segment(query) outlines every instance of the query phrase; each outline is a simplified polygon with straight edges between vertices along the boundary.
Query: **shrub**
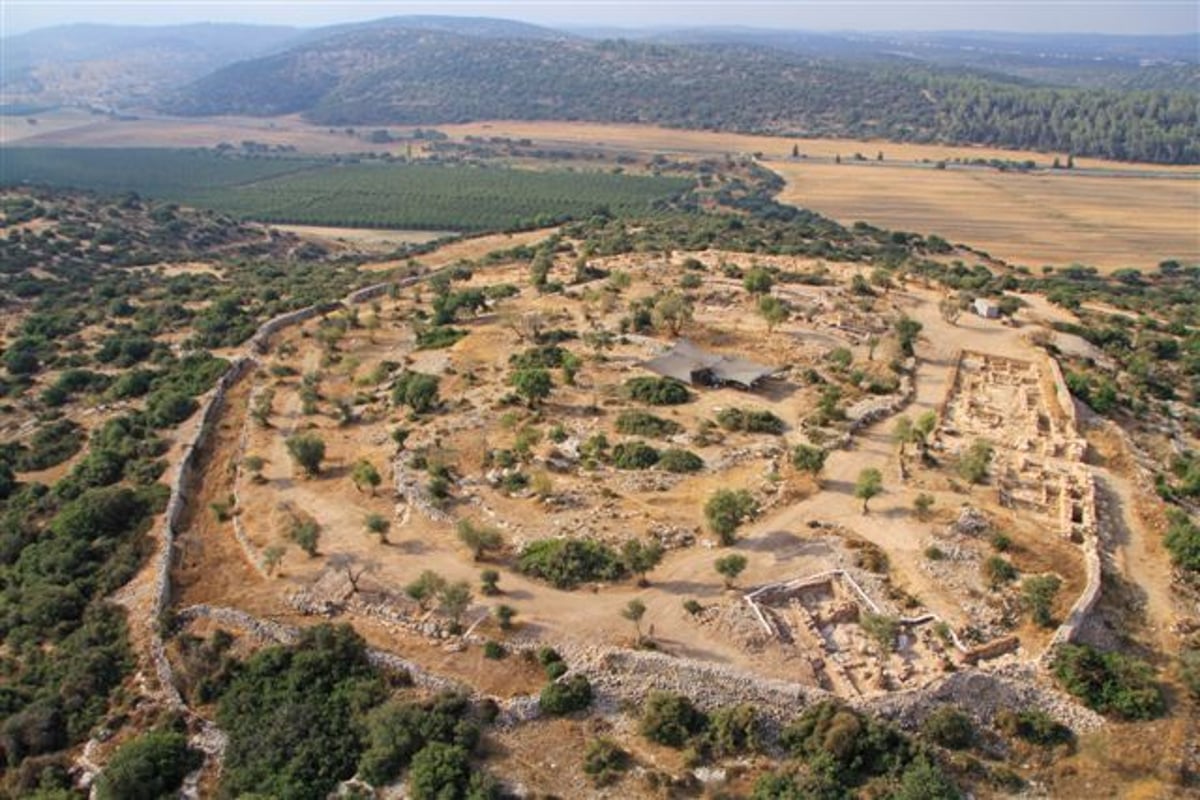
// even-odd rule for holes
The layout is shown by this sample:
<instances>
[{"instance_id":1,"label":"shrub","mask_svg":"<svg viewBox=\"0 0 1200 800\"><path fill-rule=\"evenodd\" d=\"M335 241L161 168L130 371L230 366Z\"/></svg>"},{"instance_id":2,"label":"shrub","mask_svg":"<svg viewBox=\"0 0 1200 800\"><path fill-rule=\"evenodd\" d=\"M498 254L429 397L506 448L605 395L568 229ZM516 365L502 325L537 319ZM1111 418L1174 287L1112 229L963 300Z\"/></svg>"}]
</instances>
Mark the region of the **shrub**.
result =
<instances>
[{"instance_id":1,"label":"shrub","mask_svg":"<svg viewBox=\"0 0 1200 800\"><path fill-rule=\"evenodd\" d=\"M1017 575L1017 570L1009 561L997 555L992 555L982 565L981 570L984 578L990 588L997 589L1015 579Z\"/></svg>"},{"instance_id":2,"label":"shrub","mask_svg":"<svg viewBox=\"0 0 1200 800\"><path fill-rule=\"evenodd\" d=\"M865 612L860 619L860 624L864 632L875 640L883 652L889 652L895 649L900 626L896 618L888 615Z\"/></svg>"},{"instance_id":3,"label":"shrub","mask_svg":"<svg viewBox=\"0 0 1200 800\"><path fill-rule=\"evenodd\" d=\"M754 707L748 703L716 709L711 715L705 733L703 749L715 758L725 758L743 753L756 751L762 746L762 734L760 721Z\"/></svg>"},{"instance_id":4,"label":"shrub","mask_svg":"<svg viewBox=\"0 0 1200 800\"><path fill-rule=\"evenodd\" d=\"M96 785L96 796L101 800L153 800L173 794L179 789L186 775L201 764L201 755L189 748L186 737L179 733L164 731L151 731L127 742L118 749L101 774Z\"/></svg>"},{"instance_id":5,"label":"shrub","mask_svg":"<svg viewBox=\"0 0 1200 800\"><path fill-rule=\"evenodd\" d=\"M619 469L638 470L647 469L658 463L660 456L656 449L639 441L617 443L612 449L611 458L612 464Z\"/></svg>"},{"instance_id":6,"label":"shrub","mask_svg":"<svg viewBox=\"0 0 1200 800\"><path fill-rule=\"evenodd\" d=\"M1154 673L1149 665L1133 657L1117 652L1103 652L1087 645L1064 645L1059 649L1052 664L1054 674L1067 690L1081 699L1094 710L1126 719L1149 719L1161 715L1166 708L1161 689L1154 681Z\"/></svg>"},{"instance_id":7,"label":"shrub","mask_svg":"<svg viewBox=\"0 0 1200 800\"><path fill-rule=\"evenodd\" d=\"M619 779L620 775L629 768L630 760L629 754L611 739L600 737L589 742L585 751L584 768L585 774L591 776L594 784L598 787L607 786Z\"/></svg>"},{"instance_id":8,"label":"shrub","mask_svg":"<svg viewBox=\"0 0 1200 800\"><path fill-rule=\"evenodd\" d=\"M484 657L493 660L498 660L502 659L507 655L507 651L501 643L489 640L484 644L483 651Z\"/></svg>"},{"instance_id":9,"label":"shrub","mask_svg":"<svg viewBox=\"0 0 1200 800\"><path fill-rule=\"evenodd\" d=\"M714 493L705 504L704 511L705 517L710 527L718 536L724 545L732 544L736 530L746 519L757 513L758 508L757 503L748 491L721 489Z\"/></svg>"},{"instance_id":10,"label":"shrub","mask_svg":"<svg viewBox=\"0 0 1200 800\"><path fill-rule=\"evenodd\" d=\"M449 798L488 797L495 793L469 795L469 791L482 779L482 775L473 775L468 752L460 746L434 742L427 745L413 758L409 773L409 796L414 800L445 800Z\"/></svg>"},{"instance_id":11,"label":"shrub","mask_svg":"<svg viewBox=\"0 0 1200 800\"><path fill-rule=\"evenodd\" d=\"M686 612L694 616L700 613L704 610L704 606L696 599L692 598L685 601L684 600L683 607Z\"/></svg>"},{"instance_id":12,"label":"shrub","mask_svg":"<svg viewBox=\"0 0 1200 800\"><path fill-rule=\"evenodd\" d=\"M677 405L689 402L692 398L692 394L683 383L673 379L659 377L639 376L626 381L624 385L625 395L631 400L649 405Z\"/></svg>"},{"instance_id":13,"label":"shrub","mask_svg":"<svg viewBox=\"0 0 1200 800\"><path fill-rule=\"evenodd\" d=\"M742 431L754 433L781 434L785 428L784 421L771 412L766 410L735 408L726 408L719 411L716 418L719 425L723 428L730 431Z\"/></svg>"},{"instance_id":14,"label":"shrub","mask_svg":"<svg viewBox=\"0 0 1200 800\"><path fill-rule=\"evenodd\" d=\"M996 727L1007 736L1020 738L1031 743L1043 746L1052 746L1070 742L1072 735L1071 730L1057 721L1046 712L1036 709L1017 712L1010 710L1003 710L996 716Z\"/></svg>"},{"instance_id":15,"label":"shrub","mask_svg":"<svg viewBox=\"0 0 1200 800\"><path fill-rule=\"evenodd\" d=\"M467 335L467 331L447 326L438 326L421 331L416 338L416 350L422 350L443 349L451 346Z\"/></svg>"},{"instance_id":16,"label":"shrub","mask_svg":"<svg viewBox=\"0 0 1200 800\"><path fill-rule=\"evenodd\" d=\"M1048 628L1053 626L1051 612L1054 598L1061 585L1060 579L1053 575L1028 577L1022 584L1021 590L1023 602L1030 612L1033 620L1037 625Z\"/></svg>"},{"instance_id":17,"label":"shrub","mask_svg":"<svg viewBox=\"0 0 1200 800\"><path fill-rule=\"evenodd\" d=\"M1169 528L1164 540L1165 545L1170 553L1172 562L1183 569L1191 571L1200 571L1200 527L1189 519L1184 513L1172 509Z\"/></svg>"},{"instance_id":18,"label":"shrub","mask_svg":"<svg viewBox=\"0 0 1200 800\"><path fill-rule=\"evenodd\" d=\"M1193 697L1200 698L1200 649L1184 649L1180 655L1179 673L1184 684Z\"/></svg>"},{"instance_id":19,"label":"shrub","mask_svg":"<svg viewBox=\"0 0 1200 800\"><path fill-rule=\"evenodd\" d=\"M536 368L549 369L562 367L567 358L571 356L570 351L556 345L544 345L527 349L521 353L510 356L509 363L515 369L529 369Z\"/></svg>"},{"instance_id":20,"label":"shrub","mask_svg":"<svg viewBox=\"0 0 1200 800\"><path fill-rule=\"evenodd\" d=\"M974 737L974 730L970 717L956 706L946 704L938 707L925 719L921 726L921 732L932 741L941 746L950 749L963 749L970 746Z\"/></svg>"},{"instance_id":21,"label":"shrub","mask_svg":"<svg viewBox=\"0 0 1200 800\"><path fill-rule=\"evenodd\" d=\"M704 469L704 462L701 457L687 450L676 448L671 448L662 452L658 461L658 466L663 470L674 473L693 473Z\"/></svg>"},{"instance_id":22,"label":"shrub","mask_svg":"<svg viewBox=\"0 0 1200 800\"><path fill-rule=\"evenodd\" d=\"M584 710L591 704L593 695L591 684L584 675L576 675L564 681L552 681L543 688L539 698L539 705L543 712L553 715L560 716Z\"/></svg>"},{"instance_id":23,"label":"shrub","mask_svg":"<svg viewBox=\"0 0 1200 800\"><path fill-rule=\"evenodd\" d=\"M570 589L585 581L618 580L625 576L626 568L618 553L602 543L589 539L544 539L529 543L518 556L518 569L522 572L549 582L557 588Z\"/></svg>"},{"instance_id":24,"label":"shrub","mask_svg":"<svg viewBox=\"0 0 1200 800\"><path fill-rule=\"evenodd\" d=\"M661 692L653 692L647 700L640 722L640 731L648 739L654 742L679 749L686 745L692 737L704 731L708 723L707 717L703 713L696 709L689 698L683 695Z\"/></svg>"},{"instance_id":25,"label":"shrub","mask_svg":"<svg viewBox=\"0 0 1200 800\"><path fill-rule=\"evenodd\" d=\"M395 379L392 389L392 397L395 404L409 407L415 414L422 414L427 413L434 409L438 402L438 393L439 379L435 376L407 370Z\"/></svg>"},{"instance_id":26,"label":"shrub","mask_svg":"<svg viewBox=\"0 0 1200 800\"><path fill-rule=\"evenodd\" d=\"M638 410L625 410L618 415L615 425L617 432L627 435L640 436L655 438L666 438L682 432L683 426L676 422L664 419L649 413Z\"/></svg>"},{"instance_id":27,"label":"shrub","mask_svg":"<svg viewBox=\"0 0 1200 800\"><path fill-rule=\"evenodd\" d=\"M843 707L835 701L823 701L811 706L782 731L780 742L793 757L804 758L814 765L824 762L841 785L852 785L871 776L897 773L912 759L913 749L907 738L892 725Z\"/></svg>"}]
</instances>

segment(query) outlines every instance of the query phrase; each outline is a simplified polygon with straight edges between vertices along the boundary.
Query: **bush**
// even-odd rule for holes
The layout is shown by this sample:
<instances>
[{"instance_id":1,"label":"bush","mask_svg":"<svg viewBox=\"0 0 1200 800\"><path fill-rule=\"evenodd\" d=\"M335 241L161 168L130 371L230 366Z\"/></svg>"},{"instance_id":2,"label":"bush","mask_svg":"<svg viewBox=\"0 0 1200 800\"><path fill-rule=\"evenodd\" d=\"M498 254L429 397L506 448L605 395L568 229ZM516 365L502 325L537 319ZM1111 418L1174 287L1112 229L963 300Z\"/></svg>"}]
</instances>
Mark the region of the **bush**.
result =
<instances>
[{"instance_id":1,"label":"bush","mask_svg":"<svg viewBox=\"0 0 1200 800\"><path fill-rule=\"evenodd\" d=\"M493 660L501 660L507 655L507 651L501 643L489 640L484 645L483 651L484 657Z\"/></svg>"},{"instance_id":2,"label":"bush","mask_svg":"<svg viewBox=\"0 0 1200 800\"><path fill-rule=\"evenodd\" d=\"M794 757L805 758L811 764L826 762L840 784L851 785L873 776L899 773L913 758L913 749L907 738L893 726L839 705L836 701L822 701L806 709L799 718L785 728L781 736L781 744Z\"/></svg>"},{"instance_id":3,"label":"bush","mask_svg":"<svg viewBox=\"0 0 1200 800\"><path fill-rule=\"evenodd\" d=\"M1012 581L1017 577L1017 570L1009 561L997 555L992 555L984 562L981 568L982 574L989 587L995 590Z\"/></svg>"},{"instance_id":4,"label":"bush","mask_svg":"<svg viewBox=\"0 0 1200 800\"><path fill-rule=\"evenodd\" d=\"M1061 586L1061 581L1057 576L1051 575L1028 577L1022 584L1021 590L1023 603L1030 611L1033 621L1040 626L1050 628L1054 623L1051 614L1054 597Z\"/></svg>"},{"instance_id":5,"label":"bush","mask_svg":"<svg viewBox=\"0 0 1200 800\"><path fill-rule=\"evenodd\" d=\"M1200 649L1184 649L1180 655L1179 673L1182 681L1193 697L1200 699Z\"/></svg>"},{"instance_id":6,"label":"bush","mask_svg":"<svg viewBox=\"0 0 1200 800\"><path fill-rule=\"evenodd\" d=\"M443 349L451 346L467 335L467 331L446 326L438 326L421 331L416 338L416 350L422 350Z\"/></svg>"},{"instance_id":7,"label":"bush","mask_svg":"<svg viewBox=\"0 0 1200 800\"><path fill-rule=\"evenodd\" d=\"M413 371L405 371L394 381L392 389L392 397L395 404L409 407L416 414L426 414L435 408L438 402L438 395L439 379L435 376Z\"/></svg>"},{"instance_id":8,"label":"bush","mask_svg":"<svg viewBox=\"0 0 1200 800\"><path fill-rule=\"evenodd\" d=\"M216 720L229 737L219 795L234 797L255 793L298 800L323 800L337 785L355 773L363 747L359 721L354 718L357 709L367 708L383 699L386 689L368 660L365 642L347 625L322 625L304 630L295 646L263 648L247 661L221 699Z\"/></svg>"},{"instance_id":9,"label":"bush","mask_svg":"<svg viewBox=\"0 0 1200 800\"><path fill-rule=\"evenodd\" d=\"M435 742L423 748L413 759L409 774L409 797L413 800L457 800L469 797L480 799L495 796L495 791L481 774L472 772L468 751L459 746Z\"/></svg>"},{"instance_id":10,"label":"bush","mask_svg":"<svg viewBox=\"0 0 1200 800\"><path fill-rule=\"evenodd\" d=\"M199 753L189 749L186 737L178 733L163 731L150 731L124 744L115 753L101 774L96 785L96 796L101 800L152 800L176 794L187 774L199 766L202 759Z\"/></svg>"},{"instance_id":11,"label":"bush","mask_svg":"<svg viewBox=\"0 0 1200 800\"><path fill-rule=\"evenodd\" d=\"M703 747L713 758L724 758L758 750L762 745L762 737L761 724L755 709L750 703L716 709L710 717L705 734Z\"/></svg>"},{"instance_id":12,"label":"bush","mask_svg":"<svg viewBox=\"0 0 1200 800\"><path fill-rule=\"evenodd\" d=\"M647 469L658 463L660 456L657 450L639 441L619 443L613 447L611 454L612 464L619 469L638 470Z\"/></svg>"},{"instance_id":13,"label":"bush","mask_svg":"<svg viewBox=\"0 0 1200 800\"><path fill-rule=\"evenodd\" d=\"M727 408L721 410L717 415L717 422L723 428L730 431L743 431L751 433L782 434L786 426L782 420L770 411L738 408Z\"/></svg>"},{"instance_id":14,"label":"bush","mask_svg":"<svg viewBox=\"0 0 1200 800\"><path fill-rule=\"evenodd\" d=\"M680 448L670 448L661 453L658 462L659 468L672 473L693 473L704 469L704 462L702 458L694 453Z\"/></svg>"},{"instance_id":15,"label":"bush","mask_svg":"<svg viewBox=\"0 0 1200 800\"><path fill-rule=\"evenodd\" d=\"M30 439L30 450L20 454L13 466L20 471L33 471L46 469L66 461L81 450L84 442L84 434L77 424L67 419L61 419L38 428Z\"/></svg>"},{"instance_id":16,"label":"bush","mask_svg":"<svg viewBox=\"0 0 1200 800\"><path fill-rule=\"evenodd\" d=\"M1164 540L1165 545L1170 553L1172 562L1182 569L1200 573L1200 527L1189 519L1184 513L1172 509L1169 528Z\"/></svg>"},{"instance_id":17,"label":"bush","mask_svg":"<svg viewBox=\"0 0 1200 800\"><path fill-rule=\"evenodd\" d=\"M673 379L657 377L639 376L626 381L624 385L625 395L631 400L649 405L656 405L660 406L685 404L692 399L692 394L683 383Z\"/></svg>"},{"instance_id":18,"label":"bush","mask_svg":"<svg viewBox=\"0 0 1200 800\"><path fill-rule=\"evenodd\" d=\"M542 711L548 714L560 716L584 710L591 704L593 696L591 685L586 676L576 675L564 681L552 681L543 688L539 698L539 704Z\"/></svg>"},{"instance_id":19,"label":"bush","mask_svg":"<svg viewBox=\"0 0 1200 800\"><path fill-rule=\"evenodd\" d=\"M640 410L629 410L619 413L615 425L617 432L627 435L644 436L654 438L666 438L682 432L683 426L677 423Z\"/></svg>"},{"instance_id":20,"label":"bush","mask_svg":"<svg viewBox=\"0 0 1200 800\"><path fill-rule=\"evenodd\" d=\"M932 741L941 746L950 749L964 749L970 746L974 738L974 730L970 717L957 707L949 704L939 706L924 721L921 726L921 732Z\"/></svg>"},{"instance_id":21,"label":"bush","mask_svg":"<svg viewBox=\"0 0 1200 800\"><path fill-rule=\"evenodd\" d=\"M801 471L816 475L822 470L828 453L823 449L800 443L794 450L792 456L793 467Z\"/></svg>"},{"instance_id":22,"label":"bush","mask_svg":"<svg viewBox=\"0 0 1200 800\"><path fill-rule=\"evenodd\" d=\"M654 742L679 749L685 746L692 737L704 731L708 723L707 717L695 707L687 696L663 692L653 692L647 699L640 723L640 731L648 739Z\"/></svg>"},{"instance_id":23,"label":"bush","mask_svg":"<svg viewBox=\"0 0 1200 800\"><path fill-rule=\"evenodd\" d=\"M1036 709L1017 712L1006 710L1000 711L996 718L996 726L1004 735L1022 739L1028 742L1042 746L1053 746L1070 742L1072 738L1071 730L1057 721L1046 712Z\"/></svg>"},{"instance_id":24,"label":"bush","mask_svg":"<svg viewBox=\"0 0 1200 800\"><path fill-rule=\"evenodd\" d=\"M1160 688L1154 681L1154 673L1149 665L1133 657L1117 652L1103 652L1087 645L1064 645L1059 649L1052 664L1053 673L1068 691L1081 699L1094 710L1126 719L1148 719L1160 716L1165 711L1165 702Z\"/></svg>"},{"instance_id":25,"label":"bush","mask_svg":"<svg viewBox=\"0 0 1200 800\"><path fill-rule=\"evenodd\" d=\"M594 785L601 787L609 785L619 779L620 775L630 767L630 755L611 739L602 737L590 741L585 751L584 773L592 777Z\"/></svg>"},{"instance_id":26,"label":"bush","mask_svg":"<svg viewBox=\"0 0 1200 800\"><path fill-rule=\"evenodd\" d=\"M625 576L626 570L623 560L616 551L604 544L590 539L545 539L529 543L518 557L518 569L522 572L549 582L557 588L570 589L585 581L608 581L619 580Z\"/></svg>"}]
</instances>

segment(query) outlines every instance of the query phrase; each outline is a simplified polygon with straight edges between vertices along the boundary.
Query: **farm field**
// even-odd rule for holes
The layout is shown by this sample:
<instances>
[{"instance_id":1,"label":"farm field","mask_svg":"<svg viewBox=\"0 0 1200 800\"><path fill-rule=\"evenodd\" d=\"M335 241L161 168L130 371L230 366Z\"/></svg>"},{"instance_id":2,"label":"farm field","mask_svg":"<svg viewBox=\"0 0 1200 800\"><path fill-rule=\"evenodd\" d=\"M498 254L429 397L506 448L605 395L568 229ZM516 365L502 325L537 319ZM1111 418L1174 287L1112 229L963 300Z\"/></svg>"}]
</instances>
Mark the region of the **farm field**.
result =
<instances>
[{"instance_id":1,"label":"farm field","mask_svg":"<svg viewBox=\"0 0 1200 800\"><path fill-rule=\"evenodd\" d=\"M1031 266L1083 263L1101 268L1150 267L1167 258L1195 259L1200 250L1200 169L1077 158L1075 173L1024 174L983 169L930 170L931 162L976 159L1033 160L1040 169L1050 167L1055 154L989 148L827 139L795 139L631 125L496 121L438 127L456 140L468 136L528 139L546 147L598 147L620 152L660 152L704 157L737 152L756 152L789 183L780 199L821 212L846 224L861 220L877 225L939 235L983 249L997 257ZM0 140L32 146L160 147L207 146L246 139L294 147L307 154L368 150L403 154L407 143L371 144L345 132L312 126L293 116L268 119L229 118L190 120L159 118L122 121L72 116L72 112L52 112L34 129L22 119L6 118L0 128ZM242 214L251 208L265 219L313 224L362 224L312 207L298 208L271 198L272 188L256 187L233 202ZM858 151L871 160L882 151L885 161L838 165L829 161L838 156L850 160ZM427 227L399 217L389 223L372 221L371 226ZM802 161L791 158L793 145L806 157ZM6 159L21 157L15 147Z\"/></svg>"},{"instance_id":2,"label":"farm field","mask_svg":"<svg viewBox=\"0 0 1200 800\"><path fill-rule=\"evenodd\" d=\"M312 225L470 231L496 230L589 215L601 207L618 216L650 213L655 203L687 188L689 181L677 178L459 167L385 163L338 164L311 158L244 159L223 157L204 151L134 148L122 150L15 148L8 152L0 170L0 183L30 182L116 193L132 191L260 221Z\"/></svg>"},{"instance_id":3,"label":"farm field","mask_svg":"<svg viewBox=\"0 0 1200 800\"><path fill-rule=\"evenodd\" d=\"M883 167L872 164L827 164L774 160L767 165L786 179L787 185L779 200L812 209L847 224L860 220L886 228L937 234L951 241L965 243L1004 260L1033 267L1080 263L1108 270L1126 267L1151 268L1169 258L1192 262L1200 256L1200 180L1075 175L1003 173L988 169L937 170L925 167Z\"/></svg>"}]
</instances>

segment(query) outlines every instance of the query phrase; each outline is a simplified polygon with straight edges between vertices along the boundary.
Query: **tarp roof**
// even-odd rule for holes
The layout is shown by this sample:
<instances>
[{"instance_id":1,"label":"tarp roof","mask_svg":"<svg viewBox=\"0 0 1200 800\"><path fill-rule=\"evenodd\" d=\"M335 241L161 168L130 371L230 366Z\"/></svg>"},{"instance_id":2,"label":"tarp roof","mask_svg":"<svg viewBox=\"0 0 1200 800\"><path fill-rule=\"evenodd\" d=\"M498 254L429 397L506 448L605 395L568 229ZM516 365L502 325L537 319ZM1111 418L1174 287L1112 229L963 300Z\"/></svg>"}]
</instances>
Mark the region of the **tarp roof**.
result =
<instances>
[{"instance_id":1,"label":"tarp roof","mask_svg":"<svg viewBox=\"0 0 1200 800\"><path fill-rule=\"evenodd\" d=\"M740 358L710 353L699 348L686 340L679 340L667 353L643 363L643 367L658 374L688 383L696 383L706 373L719 382L736 384L749 388L758 381L775 373L778 369Z\"/></svg>"}]
</instances>

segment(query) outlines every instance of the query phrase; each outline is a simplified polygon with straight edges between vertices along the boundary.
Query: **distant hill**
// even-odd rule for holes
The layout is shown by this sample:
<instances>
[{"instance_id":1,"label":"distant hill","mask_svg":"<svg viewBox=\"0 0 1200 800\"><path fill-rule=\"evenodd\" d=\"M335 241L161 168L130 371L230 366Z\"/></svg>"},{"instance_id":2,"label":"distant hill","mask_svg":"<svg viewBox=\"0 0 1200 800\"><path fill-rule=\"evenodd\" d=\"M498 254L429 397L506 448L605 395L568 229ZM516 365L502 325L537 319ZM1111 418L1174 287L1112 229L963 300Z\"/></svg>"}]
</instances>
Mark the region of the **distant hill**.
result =
<instances>
[{"instance_id":1,"label":"distant hill","mask_svg":"<svg viewBox=\"0 0 1200 800\"><path fill-rule=\"evenodd\" d=\"M616 40L470 35L457 31L390 24L362 27L309 42L280 53L227 66L184 88L162 104L170 112L195 115L304 113L311 121L333 125L432 124L484 119L550 119L633 122L796 135L830 135L987 144L1167 163L1200 163L1196 102L1191 92L1128 92L1038 87L1026 80L971 69L937 69L885 52L870 60L828 57L813 58L779 47L745 44L672 45Z\"/></svg>"},{"instance_id":2,"label":"distant hill","mask_svg":"<svg viewBox=\"0 0 1200 800\"><path fill-rule=\"evenodd\" d=\"M88 104L115 107L149 101L165 90L175 88L228 64L261 55L297 42L298 29L281 26L202 24L154 27L81 24L43 29L0 40L0 87L7 102Z\"/></svg>"}]
</instances>

